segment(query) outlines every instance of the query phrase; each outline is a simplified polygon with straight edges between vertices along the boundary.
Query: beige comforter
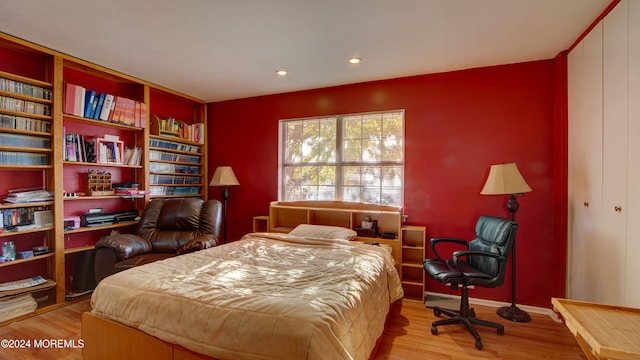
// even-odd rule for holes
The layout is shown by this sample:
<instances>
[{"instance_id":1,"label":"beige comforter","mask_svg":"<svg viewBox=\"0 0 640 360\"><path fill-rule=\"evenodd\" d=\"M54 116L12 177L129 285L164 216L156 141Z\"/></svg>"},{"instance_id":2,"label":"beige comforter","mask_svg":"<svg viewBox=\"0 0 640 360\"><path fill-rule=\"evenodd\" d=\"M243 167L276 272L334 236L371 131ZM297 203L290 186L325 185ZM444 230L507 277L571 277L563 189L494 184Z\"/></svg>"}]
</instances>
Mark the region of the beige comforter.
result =
<instances>
[{"instance_id":1,"label":"beige comforter","mask_svg":"<svg viewBox=\"0 0 640 360\"><path fill-rule=\"evenodd\" d=\"M294 237L282 234L255 233L247 235L240 241L130 269L104 279L92 294L93 313L139 329L158 338L213 357L223 359L368 359L383 329L390 303L403 297L401 285L390 254L381 247L340 240L324 240Z\"/></svg>"}]
</instances>

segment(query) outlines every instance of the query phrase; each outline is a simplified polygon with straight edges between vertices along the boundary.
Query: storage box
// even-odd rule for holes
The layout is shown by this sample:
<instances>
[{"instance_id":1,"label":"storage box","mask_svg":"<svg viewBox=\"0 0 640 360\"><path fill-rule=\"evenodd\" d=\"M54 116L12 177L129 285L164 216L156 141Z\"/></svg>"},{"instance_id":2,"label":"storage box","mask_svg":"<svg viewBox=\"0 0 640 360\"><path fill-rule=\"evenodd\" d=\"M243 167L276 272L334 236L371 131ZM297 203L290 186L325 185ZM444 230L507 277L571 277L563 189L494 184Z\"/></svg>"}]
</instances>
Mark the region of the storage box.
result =
<instances>
[{"instance_id":1,"label":"storage box","mask_svg":"<svg viewBox=\"0 0 640 360\"><path fill-rule=\"evenodd\" d=\"M360 227L357 227L353 230L355 230L358 236L363 237L377 237L377 229L368 229Z\"/></svg>"}]
</instances>

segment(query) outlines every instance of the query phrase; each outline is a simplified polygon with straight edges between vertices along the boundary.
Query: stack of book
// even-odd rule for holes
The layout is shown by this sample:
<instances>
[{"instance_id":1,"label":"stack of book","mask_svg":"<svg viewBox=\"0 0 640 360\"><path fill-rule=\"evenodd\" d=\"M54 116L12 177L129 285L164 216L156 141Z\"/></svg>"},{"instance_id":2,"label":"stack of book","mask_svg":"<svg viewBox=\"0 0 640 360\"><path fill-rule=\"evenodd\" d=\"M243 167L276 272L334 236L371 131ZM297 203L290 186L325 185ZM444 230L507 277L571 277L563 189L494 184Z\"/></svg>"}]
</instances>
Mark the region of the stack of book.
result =
<instances>
[{"instance_id":1,"label":"stack of book","mask_svg":"<svg viewBox=\"0 0 640 360\"><path fill-rule=\"evenodd\" d=\"M5 128L22 130L31 131L51 133L51 125L50 121L34 119L26 117L11 115L4 114L0 114L0 127Z\"/></svg>"},{"instance_id":2,"label":"stack of book","mask_svg":"<svg viewBox=\"0 0 640 360\"><path fill-rule=\"evenodd\" d=\"M137 147L127 147L124 151L124 157L123 164L133 166L140 166L141 162L142 154L142 148L135 146Z\"/></svg>"},{"instance_id":3,"label":"stack of book","mask_svg":"<svg viewBox=\"0 0 640 360\"><path fill-rule=\"evenodd\" d=\"M54 193L46 190L38 189L14 189L8 191L8 196L3 200L7 203L15 204L26 203L38 202L51 201L53 200Z\"/></svg>"},{"instance_id":4,"label":"stack of book","mask_svg":"<svg viewBox=\"0 0 640 360\"><path fill-rule=\"evenodd\" d=\"M186 122L178 120L174 118L161 118L154 114L151 115L152 129L152 133L155 135L176 137L200 144L204 143L204 124L202 123L187 124Z\"/></svg>"},{"instance_id":5,"label":"stack of book","mask_svg":"<svg viewBox=\"0 0 640 360\"><path fill-rule=\"evenodd\" d=\"M93 163L96 162L96 155L93 141L87 141L83 134L71 133L66 133L66 130L63 126L63 136L65 140L64 145L64 161L83 162L89 162Z\"/></svg>"},{"instance_id":6,"label":"stack of book","mask_svg":"<svg viewBox=\"0 0 640 360\"><path fill-rule=\"evenodd\" d=\"M10 79L4 78L0 78L0 90L2 91L14 93L48 100L52 100L52 91L49 89Z\"/></svg>"},{"instance_id":7,"label":"stack of book","mask_svg":"<svg viewBox=\"0 0 640 360\"><path fill-rule=\"evenodd\" d=\"M51 109L49 105L34 102L25 100L12 98L13 97L0 96L0 108L7 110L32 114L41 115L45 115L47 116L51 115Z\"/></svg>"},{"instance_id":8,"label":"stack of book","mask_svg":"<svg viewBox=\"0 0 640 360\"><path fill-rule=\"evenodd\" d=\"M123 97L105 93L98 93L94 90L88 90L81 86L69 83L65 84L65 93L64 112L68 114L91 119L108 121L142 128L146 127L147 111L147 104Z\"/></svg>"},{"instance_id":9,"label":"stack of book","mask_svg":"<svg viewBox=\"0 0 640 360\"><path fill-rule=\"evenodd\" d=\"M0 323L16 318L20 316L34 312L37 308L37 303L30 294L22 294L20 295L0 297Z\"/></svg>"}]
</instances>

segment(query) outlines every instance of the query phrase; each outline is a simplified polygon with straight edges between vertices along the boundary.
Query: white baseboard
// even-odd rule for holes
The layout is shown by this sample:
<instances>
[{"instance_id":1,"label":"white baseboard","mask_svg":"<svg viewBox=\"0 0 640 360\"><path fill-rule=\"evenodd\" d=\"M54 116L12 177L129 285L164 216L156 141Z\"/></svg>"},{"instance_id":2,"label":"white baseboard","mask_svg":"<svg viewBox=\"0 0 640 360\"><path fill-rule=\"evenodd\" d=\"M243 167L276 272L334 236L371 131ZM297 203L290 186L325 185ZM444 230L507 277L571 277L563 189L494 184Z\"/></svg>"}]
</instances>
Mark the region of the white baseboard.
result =
<instances>
[{"instance_id":1,"label":"white baseboard","mask_svg":"<svg viewBox=\"0 0 640 360\"><path fill-rule=\"evenodd\" d=\"M556 322L563 322L558 316L552 309L532 306L526 305L516 305L521 309L527 312L532 313L547 315ZM471 304L484 306L498 308L511 305L511 303L495 301L494 300L480 299L469 297L469 303ZM443 298L450 298L455 299L459 301L460 297L461 296L455 295L438 293L434 292L425 292L425 299L429 295L435 296Z\"/></svg>"}]
</instances>

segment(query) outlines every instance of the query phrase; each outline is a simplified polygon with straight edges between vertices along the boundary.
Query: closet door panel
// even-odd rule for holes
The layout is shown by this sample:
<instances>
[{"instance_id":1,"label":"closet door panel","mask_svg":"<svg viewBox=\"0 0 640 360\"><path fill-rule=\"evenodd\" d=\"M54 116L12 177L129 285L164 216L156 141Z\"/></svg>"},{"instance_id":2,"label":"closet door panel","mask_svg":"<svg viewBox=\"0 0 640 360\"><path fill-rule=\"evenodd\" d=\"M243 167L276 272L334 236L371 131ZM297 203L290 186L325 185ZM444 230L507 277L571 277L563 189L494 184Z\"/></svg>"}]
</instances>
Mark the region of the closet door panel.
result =
<instances>
[{"instance_id":1,"label":"closet door panel","mask_svg":"<svg viewBox=\"0 0 640 360\"><path fill-rule=\"evenodd\" d=\"M637 283L637 276L640 272L640 189L640 103L637 99L640 99L640 2L632 0L629 4L629 77L629 94L628 135L628 159L627 220L626 275L625 306L640 307L640 288Z\"/></svg>"},{"instance_id":2,"label":"closet door panel","mask_svg":"<svg viewBox=\"0 0 640 360\"><path fill-rule=\"evenodd\" d=\"M604 116L603 139L603 204L602 215L605 235L597 247L599 260L604 268L602 270L608 279L599 289L601 301L611 304L624 305L626 280L626 267L624 259L626 258L627 198L628 90L628 1L622 1L604 18L603 39L604 58L603 63L603 112Z\"/></svg>"},{"instance_id":3,"label":"closet door panel","mask_svg":"<svg viewBox=\"0 0 640 360\"><path fill-rule=\"evenodd\" d=\"M575 299L594 301L598 296L599 292L594 284L603 284L607 282L603 265L598 260L598 245L602 240L602 228L600 220L602 207L602 86L602 25L598 24L568 56L568 92L569 96L568 143L568 228L569 249L568 268L568 297Z\"/></svg>"}]
</instances>

